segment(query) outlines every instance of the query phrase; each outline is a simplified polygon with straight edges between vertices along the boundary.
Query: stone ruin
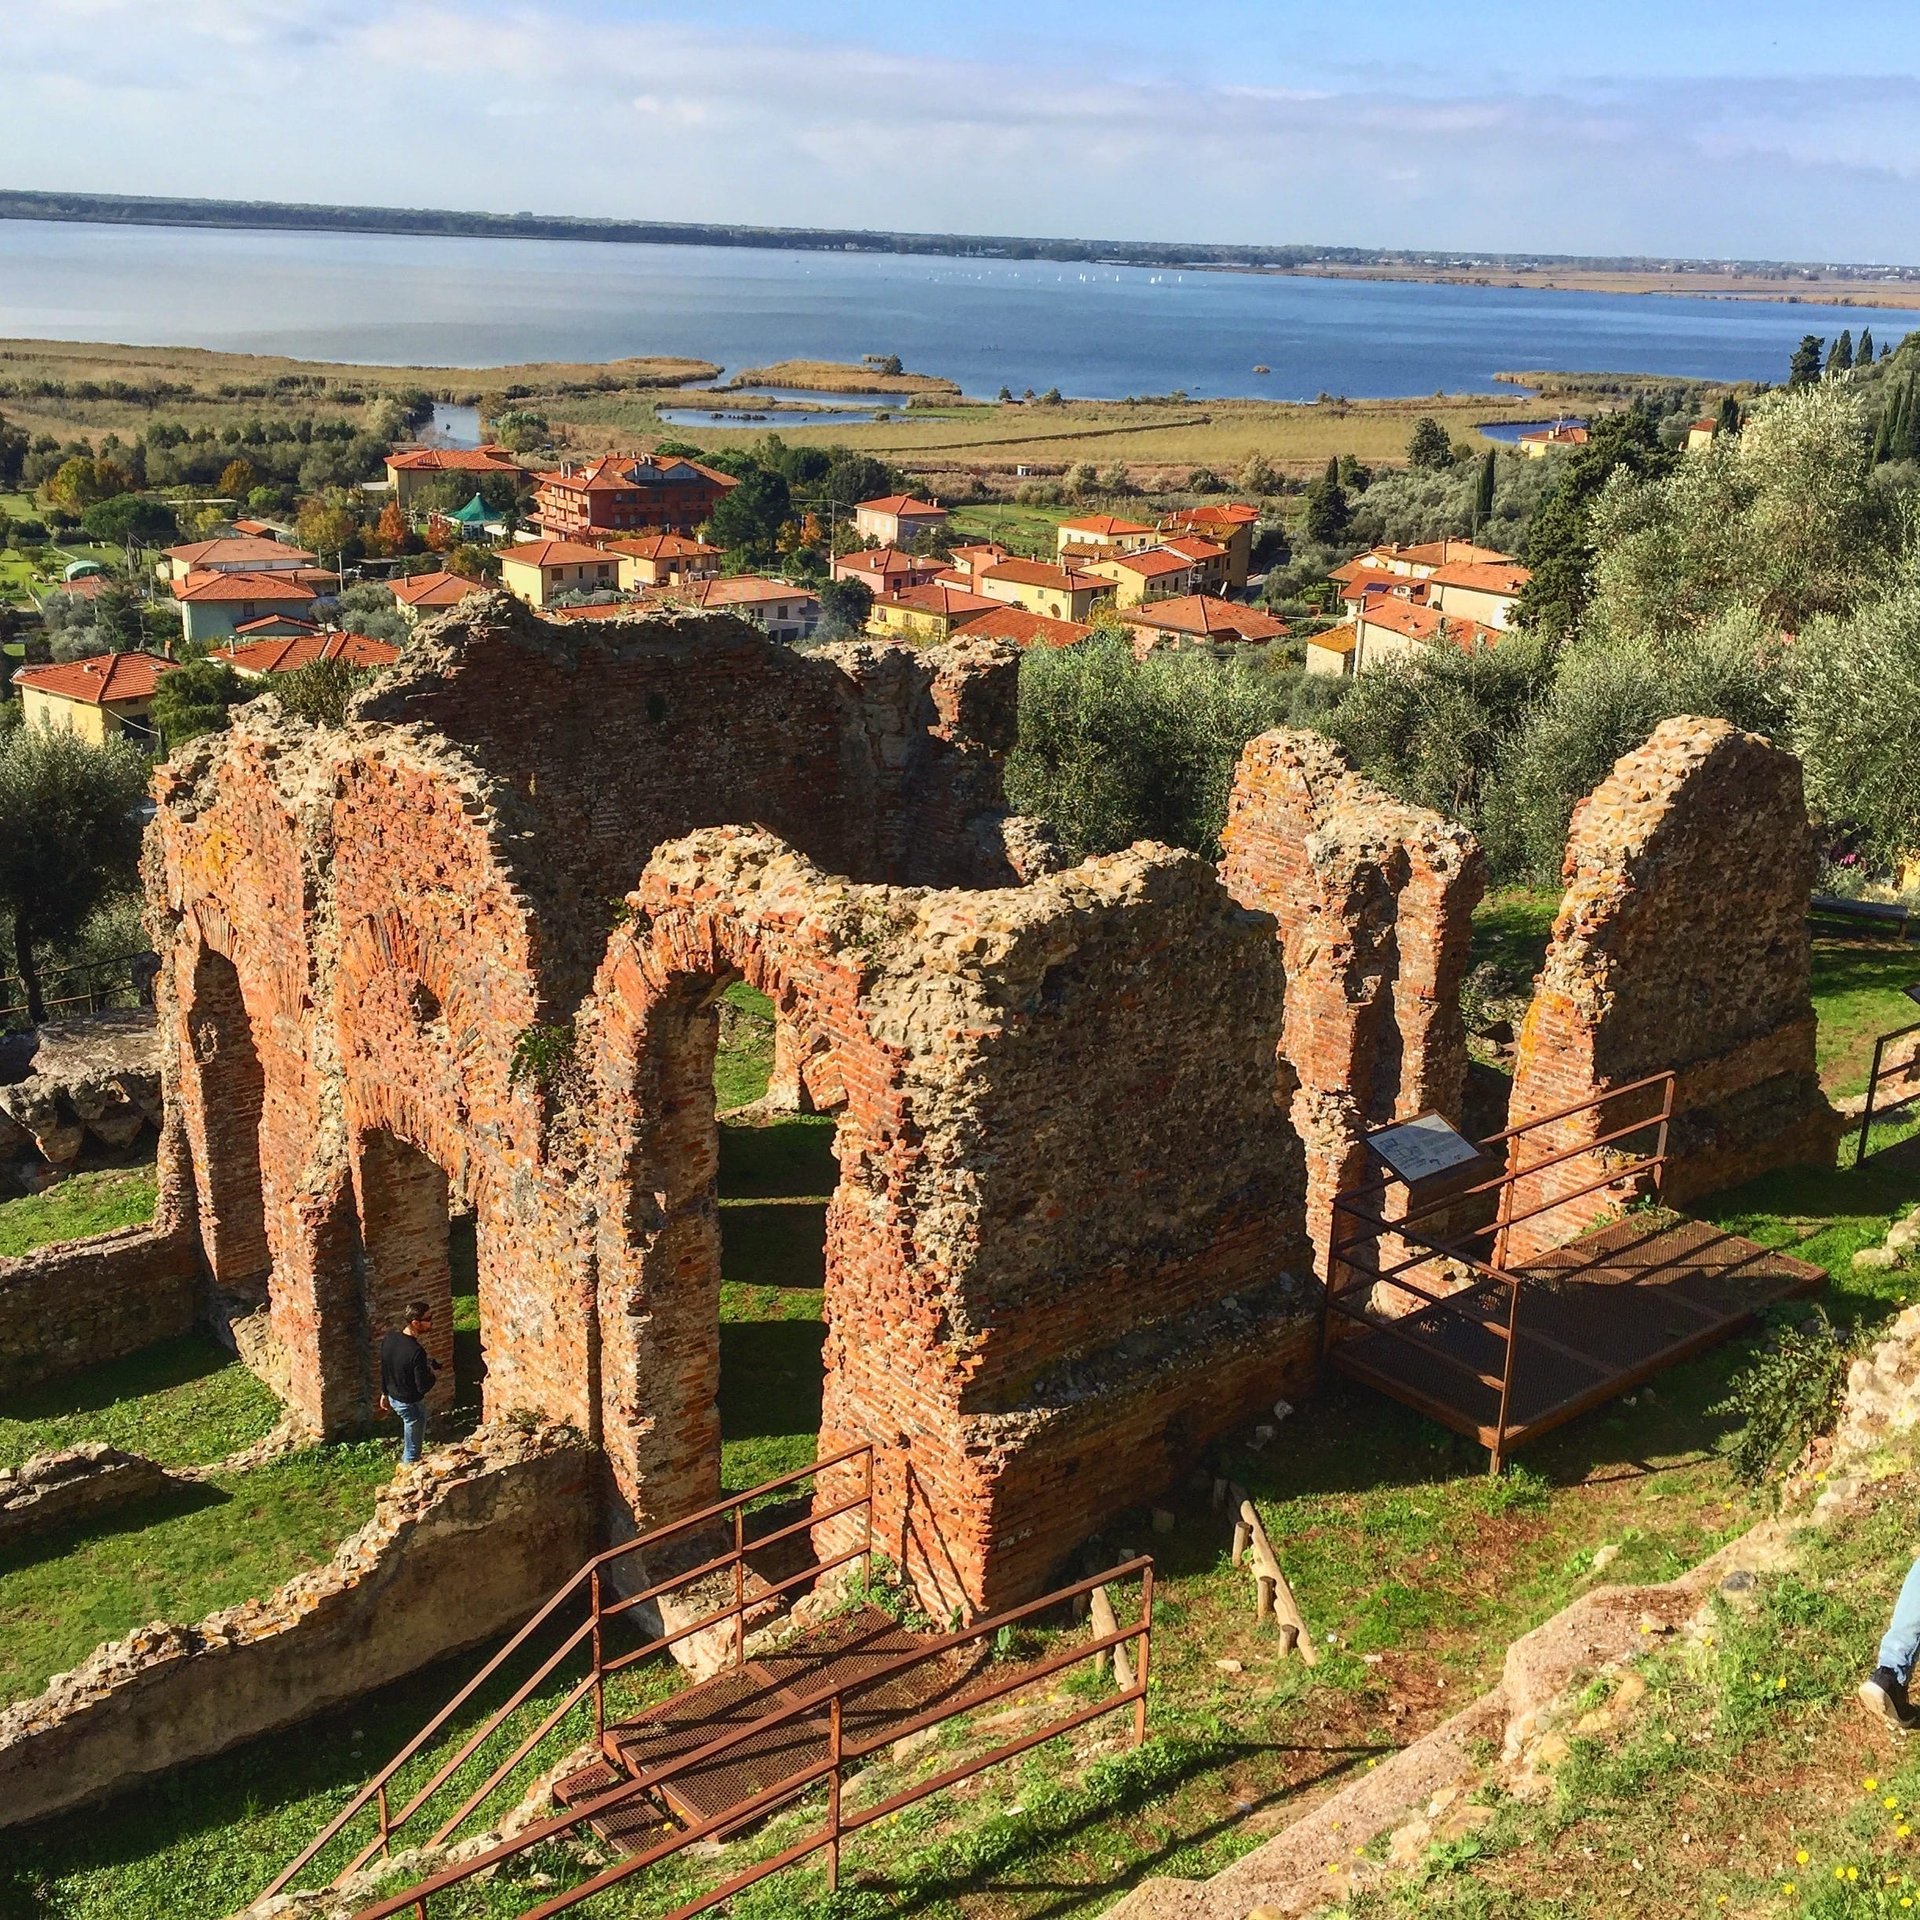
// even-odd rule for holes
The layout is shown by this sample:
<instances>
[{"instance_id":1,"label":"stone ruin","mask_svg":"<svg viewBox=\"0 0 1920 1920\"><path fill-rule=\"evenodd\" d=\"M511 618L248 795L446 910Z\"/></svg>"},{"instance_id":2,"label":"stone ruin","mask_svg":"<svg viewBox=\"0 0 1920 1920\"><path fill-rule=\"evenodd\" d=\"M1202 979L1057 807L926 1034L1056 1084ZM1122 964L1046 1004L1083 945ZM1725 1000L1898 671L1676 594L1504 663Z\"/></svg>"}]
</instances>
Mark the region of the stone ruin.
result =
<instances>
[{"instance_id":1,"label":"stone ruin","mask_svg":"<svg viewBox=\"0 0 1920 1920\"><path fill-rule=\"evenodd\" d=\"M989 642L920 650L855 642L796 655L729 617L651 615L563 629L491 595L433 621L334 729L289 720L263 700L159 770L146 865L168 1101L155 1225L0 1266L0 1379L123 1350L210 1311L311 1433L344 1436L370 1422L375 1342L412 1295L434 1299L443 1367L450 1358L450 1217L473 1216L486 1419L522 1414L575 1429L595 1459L594 1525L619 1535L682 1518L719 1494L719 1246L714 1062L724 988L745 979L776 1007L775 1102L834 1112L838 1179L827 1211L822 1452L874 1448L876 1541L939 1612L992 1610L1038 1590L1079 1544L1183 1475L1213 1440L1312 1384L1322 1321L1311 1243L1325 1245L1332 1194L1364 1172L1366 1130L1431 1108L1459 1121L1467 1059L1458 998L1484 865L1470 834L1381 793L1315 735L1281 731L1249 743L1234 785L1222 867L1151 844L1061 871L1044 834L1006 816L1000 766L1017 724L1017 654ZM1688 721L1623 761L1575 823L1568 904L1523 1045L1515 1117L1667 1063L1683 1066L1680 1192L1832 1149L1811 1066L1804 819L1793 762L1758 740Z\"/></svg>"},{"instance_id":2,"label":"stone ruin","mask_svg":"<svg viewBox=\"0 0 1920 1920\"><path fill-rule=\"evenodd\" d=\"M610 1524L647 1529L719 1495L716 1000L738 978L771 995L793 1077L838 1118L827 1240L823 1455L863 1441L875 1447L877 1540L939 1608L988 1609L1037 1589L1076 1544L1183 1473L1211 1439L1309 1380L1317 1338L1298 1144L1273 1088L1285 982L1270 920L1238 907L1204 860L1152 846L1050 872L1041 839L1005 819L999 764L1015 728L1017 654L981 643L922 651L857 643L799 656L722 617L646 618L561 630L494 596L442 618L333 730L287 721L266 701L160 769L146 866L185 1202L179 1207L228 1319L272 1337L267 1369L310 1430L336 1436L368 1424L375 1344L411 1295L434 1299L441 1363L450 1360L449 1214L474 1216L486 1418L521 1412L574 1427L599 1449Z\"/></svg>"},{"instance_id":3,"label":"stone ruin","mask_svg":"<svg viewBox=\"0 0 1920 1920\"><path fill-rule=\"evenodd\" d=\"M1822 1093L1816 1070L1807 909L1816 858L1795 757L1724 722L1681 718L1666 721L1575 810L1563 871L1567 888L1519 1043L1509 1118L1518 1126L1669 1069L1677 1075L1664 1199L1675 1206L1785 1166L1831 1164L1843 1124ZM1516 1163L1529 1165L1638 1121L1653 1102L1633 1096L1536 1129L1515 1146ZM1604 1189L1516 1225L1508 1252L1519 1259L1565 1240L1621 1204L1621 1194ZM1594 1179L1590 1158L1582 1156L1515 1185L1516 1217Z\"/></svg>"},{"instance_id":4,"label":"stone ruin","mask_svg":"<svg viewBox=\"0 0 1920 1920\"><path fill-rule=\"evenodd\" d=\"M89 1148L122 1153L163 1120L160 1048L152 1013L140 1009L83 1015L0 1038L0 1162L29 1157L37 1164L61 1170L71 1168Z\"/></svg>"}]
</instances>

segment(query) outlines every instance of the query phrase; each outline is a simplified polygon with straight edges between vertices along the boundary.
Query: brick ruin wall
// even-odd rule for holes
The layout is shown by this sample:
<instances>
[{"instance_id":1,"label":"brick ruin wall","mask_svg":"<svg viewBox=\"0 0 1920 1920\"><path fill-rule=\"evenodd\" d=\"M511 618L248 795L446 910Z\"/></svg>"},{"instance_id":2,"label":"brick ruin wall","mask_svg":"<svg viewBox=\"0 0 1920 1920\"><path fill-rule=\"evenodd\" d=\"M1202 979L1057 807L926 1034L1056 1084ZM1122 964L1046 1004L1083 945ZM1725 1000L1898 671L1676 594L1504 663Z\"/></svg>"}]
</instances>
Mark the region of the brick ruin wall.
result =
<instances>
[{"instance_id":1,"label":"brick ruin wall","mask_svg":"<svg viewBox=\"0 0 1920 1920\"><path fill-rule=\"evenodd\" d=\"M1671 1068L1677 1079L1664 1198L1676 1205L1785 1166L1831 1164L1841 1125L1817 1081L1807 911L1815 860L1797 759L1766 741L1720 721L1680 718L1663 723L1642 748L1625 756L1573 816L1564 870L1567 888L1519 1043L1511 1110L1515 1126ZM1621 1203L1619 1191L1560 1199L1599 1176L1590 1152L1515 1185L1515 1214L1546 1208L1508 1236L1512 1258L1565 1241ZM1640 1119L1651 1102L1639 1095L1533 1131L1514 1145L1514 1166L1530 1165Z\"/></svg>"},{"instance_id":2,"label":"brick ruin wall","mask_svg":"<svg viewBox=\"0 0 1920 1920\"><path fill-rule=\"evenodd\" d=\"M1014 889L956 892L855 885L822 873L769 834L733 828L695 835L655 852L581 1023L602 1081L599 1256L604 1442L635 1520L649 1524L713 1497L719 1248L715 1211L712 1071L717 991L736 976L767 992L841 1102L828 1228L823 1453L875 1443L877 1540L942 1607L993 1608L1035 1589L1074 1544L1163 1487L1216 1435L1309 1381L1316 1357L1317 1308L1300 1221L1300 1149L1272 1096L1271 1047L1281 1016L1282 978L1269 921L1236 911L1203 861L1146 846Z\"/></svg>"},{"instance_id":3,"label":"brick ruin wall","mask_svg":"<svg viewBox=\"0 0 1920 1920\"><path fill-rule=\"evenodd\" d=\"M826 1445L876 1440L890 1537L940 1604L989 1605L1030 1589L1115 1507L1146 1497L1216 1432L1304 1381L1314 1345L1296 1142L1273 1093L1283 976L1270 922L1236 908L1203 862L1159 850L1051 875L1044 841L1002 820L998 762L1012 735L1017 659L1011 649L849 647L796 656L725 618L600 623L561 642L524 611L493 599L448 616L332 730L291 722L263 702L162 768L147 861L169 1075L193 1169L192 1214L223 1311L266 1314L291 1407L317 1433L351 1433L369 1418L372 1346L406 1296L426 1293L449 1331L446 1215L474 1217L487 1418L526 1409L602 1446L617 1526L675 1518L717 1490L712 996L736 973L773 994L797 1070L844 1117L829 1234Z\"/></svg>"},{"instance_id":4,"label":"brick ruin wall","mask_svg":"<svg viewBox=\"0 0 1920 1920\"><path fill-rule=\"evenodd\" d=\"M1234 899L1275 917L1288 983L1278 1069L1307 1155L1307 1220L1320 1273L1326 1274L1334 1195L1371 1176L1363 1141L1371 1129L1431 1110L1460 1124L1468 1060L1459 991L1469 963L1472 913L1486 889L1486 865L1474 836L1429 810L1403 804L1357 772L1341 748L1311 731L1281 729L1249 742L1237 765L1223 836L1222 878Z\"/></svg>"}]
</instances>

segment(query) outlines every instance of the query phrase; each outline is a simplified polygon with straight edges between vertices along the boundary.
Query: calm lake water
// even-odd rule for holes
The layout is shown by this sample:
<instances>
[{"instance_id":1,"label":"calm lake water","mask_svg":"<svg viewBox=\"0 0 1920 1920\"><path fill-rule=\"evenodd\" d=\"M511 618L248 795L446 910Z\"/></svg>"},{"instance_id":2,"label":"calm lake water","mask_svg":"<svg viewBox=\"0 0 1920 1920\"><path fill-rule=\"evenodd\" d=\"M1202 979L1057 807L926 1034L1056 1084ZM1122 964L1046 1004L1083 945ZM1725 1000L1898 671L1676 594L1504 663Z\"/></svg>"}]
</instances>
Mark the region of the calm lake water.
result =
<instances>
[{"instance_id":1,"label":"calm lake water","mask_svg":"<svg viewBox=\"0 0 1920 1920\"><path fill-rule=\"evenodd\" d=\"M1898 311L1277 278L1268 276L904 256L344 234L115 227L0 221L0 335L187 345L353 361L463 366L661 354L699 356L735 369L795 356L847 361L895 352L912 368L954 378L972 395L1055 386L1085 398L1173 392L1291 399L1495 390L1495 372L1536 368L1665 372L1711 378L1781 378L1798 337L1871 326L1877 340L1898 341L1915 319Z\"/></svg>"}]
</instances>

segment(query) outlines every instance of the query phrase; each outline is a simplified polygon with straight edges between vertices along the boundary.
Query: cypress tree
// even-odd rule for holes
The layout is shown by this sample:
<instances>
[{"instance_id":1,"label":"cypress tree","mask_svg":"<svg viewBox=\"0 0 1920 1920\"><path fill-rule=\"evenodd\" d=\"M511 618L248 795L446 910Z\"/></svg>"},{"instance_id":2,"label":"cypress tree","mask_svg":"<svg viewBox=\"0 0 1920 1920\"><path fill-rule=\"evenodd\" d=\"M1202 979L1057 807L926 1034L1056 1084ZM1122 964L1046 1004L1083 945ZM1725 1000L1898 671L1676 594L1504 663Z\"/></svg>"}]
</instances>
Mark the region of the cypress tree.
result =
<instances>
[{"instance_id":1,"label":"cypress tree","mask_svg":"<svg viewBox=\"0 0 1920 1920\"><path fill-rule=\"evenodd\" d=\"M1739 401L1732 392L1723 395L1718 411L1716 423L1716 438L1720 435L1734 436L1740 432L1743 422Z\"/></svg>"},{"instance_id":2,"label":"cypress tree","mask_svg":"<svg viewBox=\"0 0 1920 1920\"><path fill-rule=\"evenodd\" d=\"M1864 328L1855 357L1855 365L1862 368L1869 367L1874 364L1875 356L1873 337L1870 328Z\"/></svg>"},{"instance_id":3,"label":"cypress tree","mask_svg":"<svg viewBox=\"0 0 1920 1920\"><path fill-rule=\"evenodd\" d=\"M1825 371L1830 375L1834 373L1851 371L1854 364L1853 343L1850 329L1843 329L1829 353Z\"/></svg>"},{"instance_id":4,"label":"cypress tree","mask_svg":"<svg viewBox=\"0 0 1920 1920\"><path fill-rule=\"evenodd\" d=\"M1824 342L1821 337L1809 334L1804 336L1791 357L1789 376L1789 386L1799 386L1809 384L1820 377Z\"/></svg>"},{"instance_id":5,"label":"cypress tree","mask_svg":"<svg viewBox=\"0 0 1920 1920\"><path fill-rule=\"evenodd\" d=\"M1871 458L1874 465L1881 464L1889 458L1892 441L1892 433L1899 397L1897 393L1888 397L1880 413L1875 429Z\"/></svg>"},{"instance_id":6,"label":"cypress tree","mask_svg":"<svg viewBox=\"0 0 1920 1920\"><path fill-rule=\"evenodd\" d=\"M1486 451L1481 465L1477 484L1474 515L1474 531L1476 535L1490 522L1494 506L1497 476L1496 451L1491 447Z\"/></svg>"},{"instance_id":7,"label":"cypress tree","mask_svg":"<svg viewBox=\"0 0 1920 1920\"><path fill-rule=\"evenodd\" d=\"M1910 375L1905 384L1897 435L1893 444L1892 458L1909 461L1920 460L1920 396L1916 396L1916 381Z\"/></svg>"}]
</instances>

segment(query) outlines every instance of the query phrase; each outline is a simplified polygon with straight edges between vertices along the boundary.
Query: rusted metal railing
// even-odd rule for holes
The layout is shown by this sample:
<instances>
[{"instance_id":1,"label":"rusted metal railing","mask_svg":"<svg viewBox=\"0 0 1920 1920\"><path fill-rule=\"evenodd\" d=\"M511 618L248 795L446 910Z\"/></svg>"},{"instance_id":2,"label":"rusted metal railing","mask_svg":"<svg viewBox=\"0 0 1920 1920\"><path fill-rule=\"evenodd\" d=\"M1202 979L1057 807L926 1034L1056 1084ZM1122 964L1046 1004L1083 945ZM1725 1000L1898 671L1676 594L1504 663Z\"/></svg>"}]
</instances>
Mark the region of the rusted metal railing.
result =
<instances>
[{"instance_id":1,"label":"rusted metal railing","mask_svg":"<svg viewBox=\"0 0 1920 1920\"><path fill-rule=\"evenodd\" d=\"M864 1443L751 1489L601 1553L585 1563L403 1747L261 1894L262 1900L281 1892L370 1805L375 1809L377 1832L335 1877L335 1885L391 1850L396 1836L428 1808L457 1774L583 1645L588 1649L589 1669L501 1763L445 1817L423 1844L442 1846L576 1706L591 1694L596 1738L605 1730L605 1680L643 1659L727 1624L734 1665L744 1659L746 1613L839 1567L861 1559L870 1577L873 1552L873 1449ZM391 1810L389 1790L396 1776L545 1628L563 1615L571 1601L584 1603L584 1616L526 1679L474 1730L397 1811ZM608 1658L604 1624L660 1602L698 1582L730 1574L733 1595L727 1604L658 1634L642 1646ZM862 1515L861 1542L778 1582L746 1588L745 1557L851 1513ZM770 1494L856 1462L863 1468L860 1492L772 1532L747 1538L744 1512ZM731 1531L726 1550L625 1595L607 1578L610 1569L631 1557L659 1551L679 1537L724 1523Z\"/></svg>"},{"instance_id":2,"label":"rusted metal railing","mask_svg":"<svg viewBox=\"0 0 1920 1920\"><path fill-rule=\"evenodd\" d=\"M1881 1117L1920 1099L1920 1048L1901 1060L1888 1063L1886 1057L1890 1044L1920 1033L1920 1020L1882 1035L1876 1039L1857 1138L1854 1164L1857 1169L1870 1155L1869 1134L1877 1113ZM1905 1090L1884 1101L1879 1098L1881 1085L1904 1080Z\"/></svg>"},{"instance_id":3,"label":"rusted metal railing","mask_svg":"<svg viewBox=\"0 0 1920 1920\"><path fill-rule=\"evenodd\" d=\"M924 1646L896 1656L828 1695L812 1697L754 1720L417 1883L357 1910L353 1920L431 1920L431 1900L548 1841L657 1792L661 1786L785 1725L827 1714L824 1750L743 1801L677 1832L522 1912L517 1920L545 1920L581 1905L689 1846L751 1822L811 1788L827 1787L822 1822L808 1834L660 1918L687 1920L813 1855L826 1853L829 1888L837 1891L843 1841L919 1801L1126 1706L1133 1709L1132 1743L1144 1741L1151 1656L1154 1563L1145 1555L964 1629L929 1638ZM849 1740L844 1729L848 1703L909 1671L1066 1603L1137 1576L1141 1584L1140 1616L1130 1624L1073 1645L1028 1667L861 1738ZM841 1797L845 1776L893 1743L978 1709L1077 1665L1137 1644L1130 1685L869 1805L848 1811Z\"/></svg>"},{"instance_id":4,"label":"rusted metal railing","mask_svg":"<svg viewBox=\"0 0 1920 1920\"><path fill-rule=\"evenodd\" d=\"M1522 1300L1528 1280L1506 1269L1513 1228L1609 1188L1650 1179L1654 1199L1662 1195L1675 1097L1675 1076L1671 1070L1614 1088L1495 1133L1478 1143L1483 1158L1500 1157L1500 1171L1466 1186L1455 1184L1393 1218L1382 1203L1402 1182L1380 1177L1334 1197L1323 1350L1333 1350L1337 1315L1419 1348L1425 1359L1468 1377L1497 1395L1490 1466L1500 1472L1508 1448ZM1367 1310L1376 1286L1384 1283L1421 1302L1420 1317L1452 1315L1471 1322L1503 1345L1501 1372L1496 1376L1397 1325L1392 1317ZM1532 1161L1522 1161L1520 1144L1529 1134L1658 1089L1658 1110ZM1514 1196L1523 1183L1588 1153L1605 1153L1650 1130L1656 1133L1652 1152L1615 1155L1597 1177L1515 1210ZM1452 1293L1433 1292L1407 1276L1439 1259L1468 1274L1468 1283ZM1527 1339L1588 1372L1600 1372L1591 1357L1531 1329ZM1423 1230L1423 1224L1467 1212L1489 1216L1451 1237ZM1384 1237L1397 1239L1408 1251L1394 1261L1366 1256ZM1484 1258L1472 1247L1491 1236Z\"/></svg>"}]
</instances>

